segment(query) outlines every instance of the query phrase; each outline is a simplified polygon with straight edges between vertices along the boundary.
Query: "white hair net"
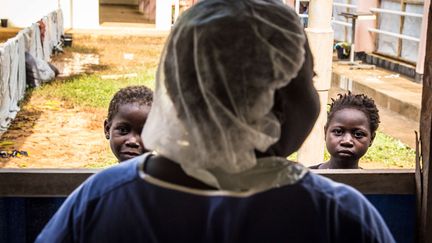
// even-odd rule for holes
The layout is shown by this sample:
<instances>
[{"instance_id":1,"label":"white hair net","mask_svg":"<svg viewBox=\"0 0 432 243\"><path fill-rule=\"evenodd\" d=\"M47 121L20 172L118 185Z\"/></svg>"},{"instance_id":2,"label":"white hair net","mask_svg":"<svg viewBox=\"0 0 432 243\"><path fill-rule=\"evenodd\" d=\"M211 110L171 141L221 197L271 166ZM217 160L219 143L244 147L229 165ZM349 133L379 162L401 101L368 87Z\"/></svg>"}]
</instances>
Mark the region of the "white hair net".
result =
<instances>
[{"instance_id":1,"label":"white hair net","mask_svg":"<svg viewBox=\"0 0 432 243\"><path fill-rule=\"evenodd\" d=\"M276 0L206 0L198 3L179 18L170 35L162 55L157 74L154 102L143 132L143 139L145 146L170 159L179 163L187 174L215 187L232 190L232 186L224 186L232 174L255 174L248 171L257 166L256 150L264 152L273 144L277 142L280 136L280 122L272 112L275 90L287 85L295 77L302 66L305 54L304 46L306 39L297 15L291 8Z\"/></svg>"}]
</instances>

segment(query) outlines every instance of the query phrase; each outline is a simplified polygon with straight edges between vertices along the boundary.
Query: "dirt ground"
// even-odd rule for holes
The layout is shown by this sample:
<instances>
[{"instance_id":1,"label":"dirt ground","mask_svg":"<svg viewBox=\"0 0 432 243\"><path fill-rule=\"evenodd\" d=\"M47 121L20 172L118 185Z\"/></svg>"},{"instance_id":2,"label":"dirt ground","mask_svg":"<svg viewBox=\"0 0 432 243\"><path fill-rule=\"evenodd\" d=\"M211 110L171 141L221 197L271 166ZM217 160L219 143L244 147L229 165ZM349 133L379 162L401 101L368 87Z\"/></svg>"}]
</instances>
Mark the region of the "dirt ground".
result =
<instances>
[{"instance_id":1,"label":"dirt ground","mask_svg":"<svg viewBox=\"0 0 432 243\"><path fill-rule=\"evenodd\" d=\"M109 145L103 134L103 122L107 112L106 108L100 108L84 109L76 107L60 100L48 100L41 98L36 95L28 94L26 100L20 105L21 109L8 131L0 137L0 151L10 152L15 150L27 152L28 156L11 157L5 158L0 157L0 168L65 168L102 167L116 162L110 150ZM113 74L129 74L141 70L156 68L166 36L156 37L141 37L96 35L86 34L74 34L73 48L66 50L64 54L54 57L53 62L62 72L63 79L70 75L82 72L88 73ZM363 168L373 169L384 167L379 163L362 164ZM392 120L389 124L395 124Z\"/></svg>"},{"instance_id":2,"label":"dirt ground","mask_svg":"<svg viewBox=\"0 0 432 243\"><path fill-rule=\"evenodd\" d=\"M103 160L110 160L115 162L103 133L103 122L107 113L106 109L79 109L59 100L44 100L30 94L21 106L21 110L7 132L3 134L0 140L0 150L9 152L14 150L27 152L28 156L0 158L0 168L72 168L95 167ZM128 37L74 36L74 48L62 55L55 57L53 62L68 74L63 73L63 76L71 74L71 70L82 72L99 72L109 74L122 74L132 70L155 67L165 38ZM98 55L98 64L88 65L84 68L71 68L69 64L64 65L65 60L70 60L74 52L90 51ZM75 60L73 65L79 65L79 61Z\"/></svg>"}]
</instances>

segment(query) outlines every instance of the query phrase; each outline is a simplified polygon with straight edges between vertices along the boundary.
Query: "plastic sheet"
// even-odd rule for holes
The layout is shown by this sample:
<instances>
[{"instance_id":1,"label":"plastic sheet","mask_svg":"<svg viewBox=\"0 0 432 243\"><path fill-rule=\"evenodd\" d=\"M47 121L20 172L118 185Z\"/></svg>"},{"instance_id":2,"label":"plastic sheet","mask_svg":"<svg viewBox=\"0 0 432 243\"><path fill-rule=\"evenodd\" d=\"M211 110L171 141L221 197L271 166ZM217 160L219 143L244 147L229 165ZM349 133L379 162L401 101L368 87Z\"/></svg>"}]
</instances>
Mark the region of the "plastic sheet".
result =
<instances>
[{"instance_id":1,"label":"plastic sheet","mask_svg":"<svg viewBox=\"0 0 432 243\"><path fill-rule=\"evenodd\" d=\"M303 65L305 52L304 47L306 39L303 28L295 11L279 1L241 0L232 1L213 0L199 2L178 19L165 47L157 73L155 97L149 117L143 131L143 138L147 147L181 164L186 173L216 187L233 190L240 185L246 188L277 183L273 173L267 174L269 181L259 185L254 185L267 179L254 181L253 175L262 170L276 171L275 166L284 166L273 160L275 165L257 161L255 150L263 152L279 140L281 131L279 119L272 111L275 91L288 85ZM228 182L234 172L237 179L245 176L245 181ZM295 173L286 172L277 179L284 180Z\"/></svg>"},{"instance_id":2,"label":"plastic sheet","mask_svg":"<svg viewBox=\"0 0 432 243\"><path fill-rule=\"evenodd\" d=\"M62 14L61 9L50 13L43 21L48 27L44 40L44 45L42 45L41 38L41 34L37 23L20 31L15 37L11 38L4 43L0 45L0 131L0 135L5 132L16 115L19 110L18 102L24 97L26 86L25 54L26 50L34 56L45 61L50 60L53 47L60 42L60 37L63 33L63 26L58 26L63 24Z\"/></svg>"}]
</instances>

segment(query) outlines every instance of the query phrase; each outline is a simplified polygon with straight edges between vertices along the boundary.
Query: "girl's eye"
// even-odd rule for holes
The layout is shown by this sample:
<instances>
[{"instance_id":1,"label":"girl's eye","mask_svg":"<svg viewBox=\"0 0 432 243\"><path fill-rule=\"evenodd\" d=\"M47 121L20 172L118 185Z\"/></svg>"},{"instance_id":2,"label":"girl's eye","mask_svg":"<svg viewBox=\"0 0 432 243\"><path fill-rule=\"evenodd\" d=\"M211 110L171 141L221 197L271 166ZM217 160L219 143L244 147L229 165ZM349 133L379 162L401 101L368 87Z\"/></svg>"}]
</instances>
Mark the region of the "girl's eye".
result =
<instances>
[{"instance_id":1,"label":"girl's eye","mask_svg":"<svg viewBox=\"0 0 432 243\"><path fill-rule=\"evenodd\" d=\"M342 129L338 128L337 129L333 129L332 132L334 134L337 136L343 135L341 134L343 133Z\"/></svg>"},{"instance_id":2,"label":"girl's eye","mask_svg":"<svg viewBox=\"0 0 432 243\"><path fill-rule=\"evenodd\" d=\"M360 131L355 131L354 133L354 137L358 138L362 138L365 137L366 134L364 132Z\"/></svg>"}]
</instances>

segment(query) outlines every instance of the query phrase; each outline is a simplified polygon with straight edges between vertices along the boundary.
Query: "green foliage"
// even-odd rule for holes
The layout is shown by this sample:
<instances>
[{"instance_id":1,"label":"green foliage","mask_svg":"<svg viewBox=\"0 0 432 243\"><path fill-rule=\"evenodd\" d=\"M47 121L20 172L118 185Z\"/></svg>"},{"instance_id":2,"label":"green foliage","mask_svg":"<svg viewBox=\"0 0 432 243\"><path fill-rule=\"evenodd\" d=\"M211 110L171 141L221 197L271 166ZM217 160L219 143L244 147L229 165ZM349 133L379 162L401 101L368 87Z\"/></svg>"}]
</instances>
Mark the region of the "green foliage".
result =
<instances>
[{"instance_id":1,"label":"green foliage","mask_svg":"<svg viewBox=\"0 0 432 243\"><path fill-rule=\"evenodd\" d=\"M361 159L360 163L364 163L373 162L382 164L386 168L414 168L415 162L415 150L409 147L398 140L382 133L378 131L375 140L365 156Z\"/></svg>"},{"instance_id":2,"label":"green foliage","mask_svg":"<svg viewBox=\"0 0 432 243\"><path fill-rule=\"evenodd\" d=\"M409 147L398 140L378 131L376 137L372 145L368 150L366 154L360 159L360 166L367 169L370 168L382 169L383 168L415 168L415 150ZM297 161L297 153L294 153L287 158L290 160ZM325 148L324 161L328 161L330 159L330 155ZM320 163L318 160L316 164Z\"/></svg>"},{"instance_id":3,"label":"green foliage","mask_svg":"<svg viewBox=\"0 0 432 243\"><path fill-rule=\"evenodd\" d=\"M155 69L142 72L138 72L136 77L131 78L109 79L102 79L100 75L95 74L87 75L81 75L69 78L65 80L57 80L54 82L44 85L39 89L35 90L33 95L41 96L48 99L53 98L58 98L68 102L72 105L82 107L107 108L112 97L115 92L124 87L131 85L145 85L152 89L154 86L154 80L153 80Z\"/></svg>"}]
</instances>

